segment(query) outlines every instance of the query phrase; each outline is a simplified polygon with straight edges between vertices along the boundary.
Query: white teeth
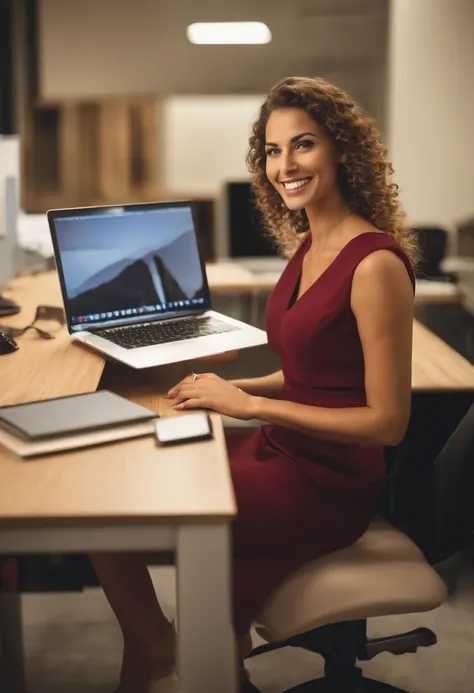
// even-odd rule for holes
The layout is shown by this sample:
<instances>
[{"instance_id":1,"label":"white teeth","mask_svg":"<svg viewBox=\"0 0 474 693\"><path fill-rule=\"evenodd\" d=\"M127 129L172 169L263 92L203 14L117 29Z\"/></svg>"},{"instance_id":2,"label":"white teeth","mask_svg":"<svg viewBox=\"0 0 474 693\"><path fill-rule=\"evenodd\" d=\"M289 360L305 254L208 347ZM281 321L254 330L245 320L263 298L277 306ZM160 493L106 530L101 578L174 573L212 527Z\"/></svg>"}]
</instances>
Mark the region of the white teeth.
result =
<instances>
[{"instance_id":1,"label":"white teeth","mask_svg":"<svg viewBox=\"0 0 474 693\"><path fill-rule=\"evenodd\" d=\"M285 189L290 190L296 189L308 183L311 179L312 178L308 178L301 180L292 182L284 183L284 185Z\"/></svg>"}]
</instances>

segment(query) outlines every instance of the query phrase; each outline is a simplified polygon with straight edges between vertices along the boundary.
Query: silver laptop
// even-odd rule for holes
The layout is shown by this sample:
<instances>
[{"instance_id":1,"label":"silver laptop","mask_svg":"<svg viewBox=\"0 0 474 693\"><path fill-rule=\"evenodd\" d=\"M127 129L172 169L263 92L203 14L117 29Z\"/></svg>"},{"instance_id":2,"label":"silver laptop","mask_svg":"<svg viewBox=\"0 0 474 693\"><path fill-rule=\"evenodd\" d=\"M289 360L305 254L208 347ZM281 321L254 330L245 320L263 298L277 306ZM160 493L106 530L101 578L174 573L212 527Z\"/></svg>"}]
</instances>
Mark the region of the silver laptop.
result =
<instances>
[{"instance_id":1,"label":"silver laptop","mask_svg":"<svg viewBox=\"0 0 474 693\"><path fill-rule=\"evenodd\" d=\"M212 310L204 262L198 249L193 202L186 201L53 210L47 212L69 332L74 338L103 353L134 368L146 368L263 344L267 342L266 332Z\"/></svg>"}]
</instances>

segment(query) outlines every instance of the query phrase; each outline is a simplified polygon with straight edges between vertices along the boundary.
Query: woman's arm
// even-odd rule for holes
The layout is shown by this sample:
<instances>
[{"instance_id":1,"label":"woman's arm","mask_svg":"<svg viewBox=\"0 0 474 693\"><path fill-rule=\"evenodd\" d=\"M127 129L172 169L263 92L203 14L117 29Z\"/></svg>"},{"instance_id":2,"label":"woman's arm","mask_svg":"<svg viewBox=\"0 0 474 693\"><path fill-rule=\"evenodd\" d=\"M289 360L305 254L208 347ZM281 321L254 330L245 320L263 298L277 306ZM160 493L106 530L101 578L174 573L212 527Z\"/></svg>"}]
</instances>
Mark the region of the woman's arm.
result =
<instances>
[{"instance_id":1,"label":"woman's arm","mask_svg":"<svg viewBox=\"0 0 474 693\"><path fill-rule=\"evenodd\" d=\"M334 409L302 405L287 401L272 400L264 397L254 397L249 404L252 410L251 416L270 423L282 425L322 439L344 442L381 445L397 445L403 437L409 420L411 395L411 371L413 312L413 289L403 261L391 251L381 250L370 254L359 264L354 274L351 298L351 306L356 319L364 355L367 405L362 407Z\"/></svg>"},{"instance_id":2,"label":"woman's arm","mask_svg":"<svg viewBox=\"0 0 474 693\"><path fill-rule=\"evenodd\" d=\"M251 395L259 397L272 398L276 397L283 389L284 385L284 378L282 370L278 371L265 376L246 379L236 379L227 381L236 387Z\"/></svg>"}]
</instances>

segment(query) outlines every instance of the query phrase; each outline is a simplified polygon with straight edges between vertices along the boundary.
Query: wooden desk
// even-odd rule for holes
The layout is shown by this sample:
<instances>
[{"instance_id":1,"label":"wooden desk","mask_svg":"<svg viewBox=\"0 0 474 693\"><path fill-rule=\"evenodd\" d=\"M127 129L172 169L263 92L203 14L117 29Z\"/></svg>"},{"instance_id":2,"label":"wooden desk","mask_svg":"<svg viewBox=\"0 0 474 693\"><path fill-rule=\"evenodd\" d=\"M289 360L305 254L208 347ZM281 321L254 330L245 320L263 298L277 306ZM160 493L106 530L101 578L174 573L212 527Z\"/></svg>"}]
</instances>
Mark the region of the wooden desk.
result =
<instances>
[{"instance_id":1,"label":"wooden desk","mask_svg":"<svg viewBox=\"0 0 474 693\"><path fill-rule=\"evenodd\" d=\"M25 461L0 446L0 554L83 553L94 551L176 551L179 619L178 645L182 693L201 693L205 691L236 691L235 646L231 622L229 526L237 512L228 465L221 418L213 414L214 440L196 445L159 449L151 437ZM16 403L96 390L104 368L101 356L72 343L64 327L53 341L40 340L34 333L23 335L19 351L0 358L0 404ZM19 615L19 596L2 594L0 608L0 626L3 630L6 692L22 693L26 690L22 678L21 631L4 622L6 618ZM55 273L41 276L17 279L10 294L22 305L21 315L8 319L11 324L28 324L38 304L61 305ZM113 367L103 373L106 385L163 414L171 413L168 401L159 395L159 372L149 373L147 382L135 386L132 378L124 378L124 368Z\"/></svg>"},{"instance_id":2,"label":"wooden desk","mask_svg":"<svg viewBox=\"0 0 474 693\"><path fill-rule=\"evenodd\" d=\"M474 391L474 366L462 356L415 319L413 335L412 387L414 392L454 391Z\"/></svg>"},{"instance_id":3,"label":"wooden desk","mask_svg":"<svg viewBox=\"0 0 474 693\"><path fill-rule=\"evenodd\" d=\"M221 293L236 293L253 291L255 286L255 277L253 273L238 263L230 261L226 262L210 263L206 264L206 268L208 283L210 290Z\"/></svg>"},{"instance_id":4,"label":"wooden desk","mask_svg":"<svg viewBox=\"0 0 474 693\"><path fill-rule=\"evenodd\" d=\"M234 685L233 639L230 629L230 610L228 544L228 526L236 511L226 457L220 416L212 416L217 439L198 448L184 447L160 451L150 438L25 462L0 449L0 553L83 552L94 550L152 550L176 548L178 569L179 640L183 693L219 690L231 693ZM100 383L162 414L171 414L168 401L158 394L191 369L190 363L138 373L111 362L105 367L101 356L73 343L64 327L53 342L43 341L30 332L19 339L20 349L12 355L0 357L0 404L11 404L95 390ZM474 366L416 321L414 326L413 389L418 392L474 391ZM32 320L37 304L60 305L59 286L55 272L38 276L17 279L8 293L22 305L22 313L8 319L9 324L24 325ZM18 661L18 649L12 645L8 653L12 676L19 673L11 665ZM200 575L199 586L195 583L195 575ZM208 642L213 642L215 649L211 652Z\"/></svg>"}]
</instances>

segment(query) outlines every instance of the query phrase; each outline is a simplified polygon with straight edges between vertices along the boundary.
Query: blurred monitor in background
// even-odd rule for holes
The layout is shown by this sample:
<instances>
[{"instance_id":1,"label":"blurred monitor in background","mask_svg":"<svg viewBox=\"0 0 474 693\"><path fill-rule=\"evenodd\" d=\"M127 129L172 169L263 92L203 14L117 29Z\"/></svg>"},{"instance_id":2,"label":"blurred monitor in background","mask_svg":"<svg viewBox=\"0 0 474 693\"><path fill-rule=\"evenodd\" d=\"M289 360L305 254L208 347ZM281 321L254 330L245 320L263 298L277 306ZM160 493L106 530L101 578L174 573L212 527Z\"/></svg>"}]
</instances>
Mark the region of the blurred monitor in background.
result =
<instances>
[{"instance_id":1,"label":"blurred monitor in background","mask_svg":"<svg viewBox=\"0 0 474 693\"><path fill-rule=\"evenodd\" d=\"M442 263L447 254L448 248L448 230L438 227L418 227L413 229L418 245L420 257L417 266L417 276L421 279L450 282L455 282L455 276L451 273L445 272L442 267Z\"/></svg>"},{"instance_id":2,"label":"blurred monitor in background","mask_svg":"<svg viewBox=\"0 0 474 693\"><path fill-rule=\"evenodd\" d=\"M457 246L456 253L459 258L471 259L474 258L474 216L471 216L459 221L457 225Z\"/></svg>"},{"instance_id":3,"label":"blurred monitor in background","mask_svg":"<svg viewBox=\"0 0 474 693\"><path fill-rule=\"evenodd\" d=\"M229 257L239 261L250 268L259 271L271 270L285 263L281 258L270 234L266 230L262 217L255 205L251 182L228 182L226 186L226 205Z\"/></svg>"}]
</instances>

